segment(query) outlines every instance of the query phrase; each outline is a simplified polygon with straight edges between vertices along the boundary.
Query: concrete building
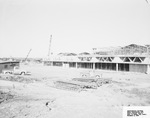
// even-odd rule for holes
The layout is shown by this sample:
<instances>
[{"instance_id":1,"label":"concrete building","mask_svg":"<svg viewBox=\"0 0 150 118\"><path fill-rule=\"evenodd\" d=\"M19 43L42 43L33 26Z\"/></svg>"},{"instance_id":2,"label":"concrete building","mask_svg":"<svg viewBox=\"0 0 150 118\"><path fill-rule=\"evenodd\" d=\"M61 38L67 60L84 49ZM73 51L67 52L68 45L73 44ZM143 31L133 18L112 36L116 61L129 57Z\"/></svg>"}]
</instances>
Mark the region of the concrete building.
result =
<instances>
[{"instance_id":1,"label":"concrete building","mask_svg":"<svg viewBox=\"0 0 150 118\"><path fill-rule=\"evenodd\" d=\"M15 65L16 66L19 66L19 61L1 61L0 64L0 73L2 73L2 70L13 69Z\"/></svg>"},{"instance_id":2,"label":"concrete building","mask_svg":"<svg viewBox=\"0 0 150 118\"><path fill-rule=\"evenodd\" d=\"M81 54L73 56L63 56L58 55L51 58L47 61L45 59L44 63L47 65L48 64L52 66L57 66L75 68L81 68L99 70L120 71L125 72L133 72L146 73L150 74L150 47L146 46L142 46L134 44L133 44L123 47L103 48L94 48L93 53L89 55L81 55Z\"/></svg>"}]
</instances>

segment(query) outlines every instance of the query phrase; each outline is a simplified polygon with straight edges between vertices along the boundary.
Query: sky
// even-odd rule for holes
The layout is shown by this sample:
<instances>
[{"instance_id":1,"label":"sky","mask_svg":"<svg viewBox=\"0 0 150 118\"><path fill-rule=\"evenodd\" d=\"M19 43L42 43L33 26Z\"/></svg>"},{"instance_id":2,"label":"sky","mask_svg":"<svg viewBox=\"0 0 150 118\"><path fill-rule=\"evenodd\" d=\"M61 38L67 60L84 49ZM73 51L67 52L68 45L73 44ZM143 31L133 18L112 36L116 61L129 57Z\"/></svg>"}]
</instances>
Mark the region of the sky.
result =
<instances>
[{"instance_id":1,"label":"sky","mask_svg":"<svg viewBox=\"0 0 150 118\"><path fill-rule=\"evenodd\" d=\"M98 47L121 46L125 46L133 43L141 45L150 44L150 4L147 3L146 0L0 0L0 57L26 57L30 49L33 49L28 57L46 57L48 54L50 38L50 35L52 35L51 48L51 53L56 54L62 52L71 52L75 53L88 52L92 51L92 48Z\"/></svg>"}]
</instances>

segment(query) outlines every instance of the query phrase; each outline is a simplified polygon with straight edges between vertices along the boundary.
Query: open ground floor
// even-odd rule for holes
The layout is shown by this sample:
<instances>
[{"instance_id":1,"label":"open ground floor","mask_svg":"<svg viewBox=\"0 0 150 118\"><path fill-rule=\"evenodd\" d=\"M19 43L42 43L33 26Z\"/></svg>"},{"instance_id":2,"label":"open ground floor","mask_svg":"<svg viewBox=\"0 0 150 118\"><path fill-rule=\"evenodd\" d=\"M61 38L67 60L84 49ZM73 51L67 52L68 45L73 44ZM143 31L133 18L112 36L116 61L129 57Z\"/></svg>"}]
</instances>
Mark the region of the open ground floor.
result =
<instances>
[{"instance_id":1,"label":"open ground floor","mask_svg":"<svg viewBox=\"0 0 150 118\"><path fill-rule=\"evenodd\" d=\"M54 61L48 61L46 62L45 60L44 65L55 66L63 67L74 68L82 68L87 69L102 70L116 71L131 72L147 73L149 74L150 72L150 66L149 64L145 64L129 63L114 63L98 62L70 62Z\"/></svg>"}]
</instances>

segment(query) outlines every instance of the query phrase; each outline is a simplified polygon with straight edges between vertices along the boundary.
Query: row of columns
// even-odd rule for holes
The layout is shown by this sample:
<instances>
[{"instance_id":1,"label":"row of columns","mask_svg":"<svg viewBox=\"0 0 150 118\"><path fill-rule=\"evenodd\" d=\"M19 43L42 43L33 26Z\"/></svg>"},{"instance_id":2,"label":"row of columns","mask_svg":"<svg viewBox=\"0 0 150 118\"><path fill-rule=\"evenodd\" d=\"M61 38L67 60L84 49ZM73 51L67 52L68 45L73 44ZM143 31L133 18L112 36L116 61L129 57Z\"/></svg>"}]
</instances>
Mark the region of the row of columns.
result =
<instances>
[{"instance_id":1,"label":"row of columns","mask_svg":"<svg viewBox=\"0 0 150 118\"><path fill-rule=\"evenodd\" d=\"M118 71L118 63L116 63L116 71ZM93 68L91 69L95 70L95 63L93 63ZM75 68L78 68L78 63L76 61L76 64Z\"/></svg>"},{"instance_id":2,"label":"row of columns","mask_svg":"<svg viewBox=\"0 0 150 118\"><path fill-rule=\"evenodd\" d=\"M150 74L150 64L147 64L147 69L146 69L146 72L147 74ZM119 64L118 63L116 63L116 71L118 72L119 71ZM92 67L91 67L94 70L96 69L95 67L96 67L96 63L92 63ZM74 62L75 63L75 68L78 68L78 62ZM53 62L50 63L50 66L55 66L53 65ZM69 63L68 63L69 64ZM69 66L69 65L68 66Z\"/></svg>"}]
</instances>

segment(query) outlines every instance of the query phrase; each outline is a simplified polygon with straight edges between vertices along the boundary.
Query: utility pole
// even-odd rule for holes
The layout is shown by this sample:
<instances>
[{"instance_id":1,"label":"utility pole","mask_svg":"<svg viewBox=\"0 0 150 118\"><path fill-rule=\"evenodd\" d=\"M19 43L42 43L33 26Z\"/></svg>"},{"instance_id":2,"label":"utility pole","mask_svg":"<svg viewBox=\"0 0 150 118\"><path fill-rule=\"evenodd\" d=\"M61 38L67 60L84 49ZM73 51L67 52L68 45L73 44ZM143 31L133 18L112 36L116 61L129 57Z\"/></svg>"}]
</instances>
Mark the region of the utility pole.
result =
<instances>
[{"instance_id":1,"label":"utility pole","mask_svg":"<svg viewBox=\"0 0 150 118\"><path fill-rule=\"evenodd\" d=\"M48 57L51 55L51 47L52 35L50 35L50 40L49 44Z\"/></svg>"}]
</instances>

